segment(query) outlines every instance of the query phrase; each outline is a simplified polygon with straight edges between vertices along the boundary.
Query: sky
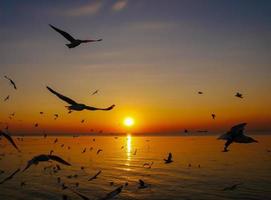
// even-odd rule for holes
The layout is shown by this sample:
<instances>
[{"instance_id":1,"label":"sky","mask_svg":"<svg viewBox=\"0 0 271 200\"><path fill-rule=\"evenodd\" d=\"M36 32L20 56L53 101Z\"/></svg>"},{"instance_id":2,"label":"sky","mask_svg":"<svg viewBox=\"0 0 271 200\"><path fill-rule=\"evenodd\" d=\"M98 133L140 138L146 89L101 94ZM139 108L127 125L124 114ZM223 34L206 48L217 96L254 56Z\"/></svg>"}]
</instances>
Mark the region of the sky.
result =
<instances>
[{"instance_id":1,"label":"sky","mask_svg":"<svg viewBox=\"0 0 271 200\"><path fill-rule=\"evenodd\" d=\"M248 0L207 0L203 1L193 0L145 0L45 1L28 0L24 1L0 1L0 75L0 88L1 100L10 94L10 101L0 101L0 128L4 128L8 122L10 130L15 133L69 133L88 133L92 129L107 132L160 133L181 132L185 129L194 130L226 131L232 126L241 122L248 122L248 130L271 130L271 37L271 2L267 0L256 1ZM47 85L59 92L77 101L93 106L102 107L117 104L111 112L96 112L84 111L67 114L66 104L46 90ZM68 41L48 26L49 23L81 39L96 39L103 38L102 42L81 45L73 49L68 49L65 45ZM127 116L134 117L135 125L129 128L123 126L122 121ZM18 91L13 90L3 75L11 77L17 83ZM244 95L243 99L233 97L237 91ZM92 96L91 93L99 88L99 94ZM15 116L11 121L8 116L15 111ZM215 121L210 117L213 112L217 115ZM56 112L60 116L56 121L53 116ZM39 123L39 127L34 128L34 123ZM204 95L198 95L197 91L202 91ZM42 110L45 115L39 115ZM79 123L84 119L86 123Z\"/></svg>"}]
</instances>

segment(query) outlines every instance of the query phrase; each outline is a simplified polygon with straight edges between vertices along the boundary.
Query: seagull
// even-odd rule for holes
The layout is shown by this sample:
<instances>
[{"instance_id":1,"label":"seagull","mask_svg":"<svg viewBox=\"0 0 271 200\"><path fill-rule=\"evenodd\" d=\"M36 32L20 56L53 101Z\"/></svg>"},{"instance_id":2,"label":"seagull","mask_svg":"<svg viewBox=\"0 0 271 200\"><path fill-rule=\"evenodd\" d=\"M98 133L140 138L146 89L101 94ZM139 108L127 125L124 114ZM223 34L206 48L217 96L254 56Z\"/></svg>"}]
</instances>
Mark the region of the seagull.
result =
<instances>
[{"instance_id":1,"label":"seagull","mask_svg":"<svg viewBox=\"0 0 271 200\"><path fill-rule=\"evenodd\" d=\"M63 184L62 187L62 189L68 189L69 190L80 197L84 200L91 200L89 198L82 194L76 191L71 188L68 187Z\"/></svg>"},{"instance_id":2,"label":"seagull","mask_svg":"<svg viewBox=\"0 0 271 200\"><path fill-rule=\"evenodd\" d=\"M114 190L110 192L104 197L99 199L100 200L107 200L112 199L122 191L123 187L124 186L121 186L119 187Z\"/></svg>"},{"instance_id":3,"label":"seagull","mask_svg":"<svg viewBox=\"0 0 271 200\"><path fill-rule=\"evenodd\" d=\"M84 153L86 152L86 148L83 148L85 149L81 152Z\"/></svg>"},{"instance_id":4,"label":"seagull","mask_svg":"<svg viewBox=\"0 0 271 200\"><path fill-rule=\"evenodd\" d=\"M139 179L139 184L138 188L141 189L147 188L148 187L143 180Z\"/></svg>"},{"instance_id":5,"label":"seagull","mask_svg":"<svg viewBox=\"0 0 271 200\"><path fill-rule=\"evenodd\" d=\"M88 105L78 103L71 99L58 93L49 87L47 85L47 89L52 93L62 100L68 103L69 104L71 105L69 106L65 106L70 110L81 111L85 109L88 110L94 111L99 110L107 111L112 110L115 106L114 104L109 107L105 108L99 108L87 106Z\"/></svg>"},{"instance_id":6,"label":"seagull","mask_svg":"<svg viewBox=\"0 0 271 200\"><path fill-rule=\"evenodd\" d=\"M137 149L136 148L133 154L134 155L138 154L137 153Z\"/></svg>"},{"instance_id":7,"label":"seagull","mask_svg":"<svg viewBox=\"0 0 271 200\"><path fill-rule=\"evenodd\" d=\"M66 44L67 47L69 48L73 48L80 45L82 43L97 42L102 41L102 39L94 40L82 40L73 38L71 35L64 31L57 28L50 24L49 25L49 26L59 33L64 37L70 42L70 44Z\"/></svg>"},{"instance_id":8,"label":"seagull","mask_svg":"<svg viewBox=\"0 0 271 200\"><path fill-rule=\"evenodd\" d=\"M149 163L145 163L144 162L143 167L149 169L152 167L153 163L153 162Z\"/></svg>"},{"instance_id":9,"label":"seagull","mask_svg":"<svg viewBox=\"0 0 271 200\"><path fill-rule=\"evenodd\" d=\"M5 180L0 181L0 184L2 184L7 181L13 178L20 170L20 168L18 169L9 176L4 179Z\"/></svg>"},{"instance_id":10,"label":"seagull","mask_svg":"<svg viewBox=\"0 0 271 200\"><path fill-rule=\"evenodd\" d=\"M58 141L57 137L54 141L54 144L58 142Z\"/></svg>"},{"instance_id":11,"label":"seagull","mask_svg":"<svg viewBox=\"0 0 271 200\"><path fill-rule=\"evenodd\" d=\"M99 172L92 177L91 178L90 177L88 181L91 181L97 178L98 176L102 171L100 170Z\"/></svg>"},{"instance_id":12,"label":"seagull","mask_svg":"<svg viewBox=\"0 0 271 200\"><path fill-rule=\"evenodd\" d=\"M231 186L229 186L224 188L223 191L233 190L238 189L236 188L240 185L242 185L242 183L237 183L239 184L235 184Z\"/></svg>"},{"instance_id":13,"label":"seagull","mask_svg":"<svg viewBox=\"0 0 271 200\"><path fill-rule=\"evenodd\" d=\"M96 90L90 95L94 95L98 93L99 91L100 90Z\"/></svg>"},{"instance_id":14,"label":"seagull","mask_svg":"<svg viewBox=\"0 0 271 200\"><path fill-rule=\"evenodd\" d=\"M21 151L19 149L10 135L0 130L0 137L2 135L4 137L11 143L13 147L17 149L18 153L19 152Z\"/></svg>"},{"instance_id":15,"label":"seagull","mask_svg":"<svg viewBox=\"0 0 271 200\"><path fill-rule=\"evenodd\" d=\"M215 121L216 115L215 114L211 114L212 117Z\"/></svg>"},{"instance_id":16,"label":"seagull","mask_svg":"<svg viewBox=\"0 0 271 200\"><path fill-rule=\"evenodd\" d=\"M243 98L243 95L241 93L238 92L234 95L236 96L234 97Z\"/></svg>"},{"instance_id":17,"label":"seagull","mask_svg":"<svg viewBox=\"0 0 271 200\"><path fill-rule=\"evenodd\" d=\"M9 95L3 100L6 101L10 99L10 95Z\"/></svg>"},{"instance_id":18,"label":"seagull","mask_svg":"<svg viewBox=\"0 0 271 200\"><path fill-rule=\"evenodd\" d=\"M34 127L38 127L39 124L37 123L35 123Z\"/></svg>"},{"instance_id":19,"label":"seagull","mask_svg":"<svg viewBox=\"0 0 271 200\"><path fill-rule=\"evenodd\" d=\"M203 92L199 91L198 90L198 94L203 94Z\"/></svg>"},{"instance_id":20,"label":"seagull","mask_svg":"<svg viewBox=\"0 0 271 200\"><path fill-rule=\"evenodd\" d=\"M55 120L60 116L58 114L54 114L54 118L55 116L54 120Z\"/></svg>"},{"instance_id":21,"label":"seagull","mask_svg":"<svg viewBox=\"0 0 271 200\"><path fill-rule=\"evenodd\" d=\"M41 111L42 112L39 112L41 115L45 113Z\"/></svg>"},{"instance_id":22,"label":"seagull","mask_svg":"<svg viewBox=\"0 0 271 200\"><path fill-rule=\"evenodd\" d=\"M28 161L27 165L23 171L23 172L29 168L30 166L34 164L37 165L39 162L50 161L50 160L55 161L68 166L70 166L72 165L58 156L54 155L48 155L42 154L37 156L36 156L32 158L32 159Z\"/></svg>"},{"instance_id":23,"label":"seagull","mask_svg":"<svg viewBox=\"0 0 271 200\"><path fill-rule=\"evenodd\" d=\"M97 153L95 154L99 154L102 150L103 149L98 149Z\"/></svg>"},{"instance_id":24,"label":"seagull","mask_svg":"<svg viewBox=\"0 0 271 200\"><path fill-rule=\"evenodd\" d=\"M166 164L168 164L174 161L172 159L172 154L170 152L167 159L164 159L165 163Z\"/></svg>"},{"instance_id":25,"label":"seagull","mask_svg":"<svg viewBox=\"0 0 271 200\"><path fill-rule=\"evenodd\" d=\"M10 81L10 82L13 86L16 91L17 89L17 87L14 81L10 78L6 76L4 76L6 79Z\"/></svg>"},{"instance_id":26,"label":"seagull","mask_svg":"<svg viewBox=\"0 0 271 200\"><path fill-rule=\"evenodd\" d=\"M227 140L227 142L225 144L223 152L228 152L229 150L227 149L230 144L234 142L239 143L252 143L257 142L255 143L259 142L251 137L245 135L244 133L244 129L247 123L242 123L237 125L236 125L231 128L231 130L224 134L219 137L218 139Z\"/></svg>"}]
</instances>

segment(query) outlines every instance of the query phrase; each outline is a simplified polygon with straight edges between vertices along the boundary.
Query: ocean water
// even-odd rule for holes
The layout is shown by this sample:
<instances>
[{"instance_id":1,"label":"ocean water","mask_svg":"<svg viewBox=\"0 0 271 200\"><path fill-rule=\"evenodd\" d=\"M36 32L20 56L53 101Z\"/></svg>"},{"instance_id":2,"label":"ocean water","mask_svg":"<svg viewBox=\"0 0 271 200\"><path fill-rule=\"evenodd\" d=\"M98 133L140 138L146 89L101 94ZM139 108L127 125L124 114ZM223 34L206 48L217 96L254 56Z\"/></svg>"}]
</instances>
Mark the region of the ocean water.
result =
<instances>
[{"instance_id":1,"label":"ocean water","mask_svg":"<svg viewBox=\"0 0 271 200\"><path fill-rule=\"evenodd\" d=\"M61 200L64 193L70 199L82 199L69 190L62 190L61 184L57 182L58 176L68 186L91 199L98 199L103 197L108 193L127 182L129 184L113 199L163 200L170 199L204 200L211 199L215 200L238 199L271 199L271 153L266 150L271 150L271 136L254 136L260 143L250 144L234 144L230 146L230 152L222 153L224 141L217 140L215 136L159 137L138 137L131 135L123 137L99 137L89 136L72 137L64 136L60 137L52 136L46 138L40 137L24 137L23 141L19 141L14 137L22 152L20 154L8 144L3 138L0 142L0 170L5 171L0 176L0 181L19 168L23 169L29 159L38 154L48 154L52 149L54 155L58 155L72 164L72 166L65 166L60 164L61 170L54 173L51 167L44 171L44 167L55 166L55 162L46 162L32 166L24 172L19 172L10 180L0 185L0 199L7 200ZM163 161L170 151L173 156L173 162L165 165ZM138 179L144 180L148 187L143 189L138 188ZM223 191L224 188L238 183L242 183L234 190ZM100 170L103 172L96 179L89 181L87 180ZM150 169L142 167L145 162L154 162ZM69 175L77 175L77 177L68 178ZM98 155L97 149L103 149ZM85 154L81 152L87 147ZM21 182L25 182L25 186L21 186ZM56 137L59 141L54 144ZM75 183L80 183L77 188Z\"/></svg>"}]
</instances>

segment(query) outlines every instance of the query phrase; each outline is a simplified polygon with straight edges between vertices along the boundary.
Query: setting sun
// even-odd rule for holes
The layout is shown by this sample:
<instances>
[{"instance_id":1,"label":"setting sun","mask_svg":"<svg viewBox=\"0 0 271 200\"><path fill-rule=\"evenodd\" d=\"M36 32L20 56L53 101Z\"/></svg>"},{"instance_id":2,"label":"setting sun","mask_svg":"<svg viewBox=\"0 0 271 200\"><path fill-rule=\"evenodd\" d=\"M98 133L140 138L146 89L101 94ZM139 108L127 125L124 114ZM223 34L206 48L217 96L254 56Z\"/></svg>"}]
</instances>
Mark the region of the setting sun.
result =
<instances>
[{"instance_id":1,"label":"setting sun","mask_svg":"<svg viewBox=\"0 0 271 200\"><path fill-rule=\"evenodd\" d=\"M130 117L126 117L123 122L125 126L130 127L134 125L134 119Z\"/></svg>"}]
</instances>

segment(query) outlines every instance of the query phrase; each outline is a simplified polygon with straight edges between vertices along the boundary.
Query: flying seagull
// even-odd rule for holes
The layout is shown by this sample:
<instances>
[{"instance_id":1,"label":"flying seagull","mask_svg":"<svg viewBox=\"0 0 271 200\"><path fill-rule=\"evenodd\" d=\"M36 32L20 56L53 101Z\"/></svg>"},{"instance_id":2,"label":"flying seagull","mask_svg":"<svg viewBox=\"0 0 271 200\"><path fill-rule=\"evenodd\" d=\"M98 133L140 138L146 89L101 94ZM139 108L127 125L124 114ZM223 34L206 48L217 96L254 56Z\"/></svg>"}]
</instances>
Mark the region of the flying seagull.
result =
<instances>
[{"instance_id":1,"label":"flying seagull","mask_svg":"<svg viewBox=\"0 0 271 200\"><path fill-rule=\"evenodd\" d=\"M148 187L143 180L139 179L139 183L138 181L139 185L138 188L141 189L147 188Z\"/></svg>"},{"instance_id":2,"label":"flying seagull","mask_svg":"<svg viewBox=\"0 0 271 200\"><path fill-rule=\"evenodd\" d=\"M27 165L23 171L23 172L27 169L32 165L35 164L36 166L39 162L50 161L50 160L55 161L68 166L70 166L72 165L58 156L54 155L48 155L42 154L37 156L36 156L32 158L32 159L28 161Z\"/></svg>"},{"instance_id":3,"label":"flying seagull","mask_svg":"<svg viewBox=\"0 0 271 200\"><path fill-rule=\"evenodd\" d=\"M91 181L97 178L99 174L101 174L102 171L101 170L92 177L87 180L90 181Z\"/></svg>"},{"instance_id":4,"label":"flying seagull","mask_svg":"<svg viewBox=\"0 0 271 200\"><path fill-rule=\"evenodd\" d=\"M5 180L0 181L0 184L2 184L7 181L13 178L20 170L20 168L18 169L9 176L4 179Z\"/></svg>"},{"instance_id":5,"label":"flying seagull","mask_svg":"<svg viewBox=\"0 0 271 200\"><path fill-rule=\"evenodd\" d=\"M198 90L198 94L203 94L203 92L199 91Z\"/></svg>"},{"instance_id":6,"label":"flying seagull","mask_svg":"<svg viewBox=\"0 0 271 200\"><path fill-rule=\"evenodd\" d=\"M5 101L9 100L10 96L9 94L4 100Z\"/></svg>"},{"instance_id":7,"label":"flying seagull","mask_svg":"<svg viewBox=\"0 0 271 200\"><path fill-rule=\"evenodd\" d=\"M238 92L234 95L236 96L234 97L243 98L243 95L241 93Z\"/></svg>"},{"instance_id":8,"label":"flying seagull","mask_svg":"<svg viewBox=\"0 0 271 200\"><path fill-rule=\"evenodd\" d=\"M211 114L213 120L214 119L215 121L216 115L215 114Z\"/></svg>"},{"instance_id":9,"label":"flying seagull","mask_svg":"<svg viewBox=\"0 0 271 200\"><path fill-rule=\"evenodd\" d=\"M94 111L99 110L107 111L112 110L115 106L114 104L109 107L105 108L99 108L87 106L88 105L78 103L71 99L55 91L49 87L47 85L47 89L52 93L62 100L68 103L69 104L71 105L69 106L65 106L70 110L81 111L85 109L88 110Z\"/></svg>"},{"instance_id":10,"label":"flying seagull","mask_svg":"<svg viewBox=\"0 0 271 200\"><path fill-rule=\"evenodd\" d=\"M94 95L98 93L99 91L100 90L96 90L90 95Z\"/></svg>"},{"instance_id":11,"label":"flying seagull","mask_svg":"<svg viewBox=\"0 0 271 200\"><path fill-rule=\"evenodd\" d=\"M227 149L230 144L234 142L239 143L252 143L256 142L257 143L259 141L252 139L254 138L245 135L244 133L244 129L246 125L246 123L243 123L236 125L232 127L230 131L220 136L218 139L227 140L225 144L223 152L228 152L229 150Z\"/></svg>"},{"instance_id":12,"label":"flying seagull","mask_svg":"<svg viewBox=\"0 0 271 200\"><path fill-rule=\"evenodd\" d=\"M0 130L0 135L1 135L7 139L12 145L13 147L17 149L17 151L21 152L20 151L19 149L10 135Z\"/></svg>"},{"instance_id":13,"label":"flying seagull","mask_svg":"<svg viewBox=\"0 0 271 200\"><path fill-rule=\"evenodd\" d=\"M100 200L107 200L112 199L122 191L123 187L124 186L121 186L119 187L114 190L110 192L104 197L99 199Z\"/></svg>"},{"instance_id":14,"label":"flying seagull","mask_svg":"<svg viewBox=\"0 0 271 200\"><path fill-rule=\"evenodd\" d=\"M13 85L14 89L17 89L17 87L14 81L10 78L6 76L3 76L8 80L9 80L12 85Z\"/></svg>"},{"instance_id":15,"label":"flying seagull","mask_svg":"<svg viewBox=\"0 0 271 200\"><path fill-rule=\"evenodd\" d=\"M49 25L49 26L59 33L64 37L70 42L70 44L66 44L67 47L70 48L75 48L75 47L80 45L82 43L97 42L102 41L102 39L94 40L82 40L73 38L71 35L64 31L57 28L50 24Z\"/></svg>"},{"instance_id":16,"label":"flying seagull","mask_svg":"<svg viewBox=\"0 0 271 200\"><path fill-rule=\"evenodd\" d=\"M62 188L64 189L68 189L69 190L80 197L81 199L86 200L91 200L89 198L82 194L74 190L73 189L68 187L63 183Z\"/></svg>"},{"instance_id":17,"label":"flying seagull","mask_svg":"<svg viewBox=\"0 0 271 200\"><path fill-rule=\"evenodd\" d=\"M223 188L223 191L233 190L237 189L239 185L242 185L242 183L236 183L238 184L234 184L234 185Z\"/></svg>"},{"instance_id":18,"label":"flying seagull","mask_svg":"<svg viewBox=\"0 0 271 200\"><path fill-rule=\"evenodd\" d=\"M165 163L166 164L168 164L174 161L172 159L172 154L170 152L167 159L164 159Z\"/></svg>"}]
</instances>

